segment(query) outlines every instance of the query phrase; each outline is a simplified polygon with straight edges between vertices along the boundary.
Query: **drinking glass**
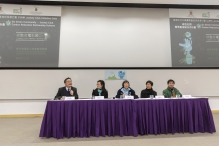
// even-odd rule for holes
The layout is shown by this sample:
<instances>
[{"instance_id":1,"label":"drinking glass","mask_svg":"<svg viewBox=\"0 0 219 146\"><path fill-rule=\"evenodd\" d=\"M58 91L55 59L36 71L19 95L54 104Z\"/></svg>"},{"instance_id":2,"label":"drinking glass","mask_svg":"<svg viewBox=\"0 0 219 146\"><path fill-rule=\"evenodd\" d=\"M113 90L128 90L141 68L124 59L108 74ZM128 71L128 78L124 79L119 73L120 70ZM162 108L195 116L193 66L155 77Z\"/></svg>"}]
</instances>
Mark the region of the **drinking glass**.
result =
<instances>
[{"instance_id":1,"label":"drinking glass","mask_svg":"<svg viewBox=\"0 0 219 146\"><path fill-rule=\"evenodd\" d=\"M150 95L150 99L153 99L154 97L154 95Z\"/></svg>"},{"instance_id":2,"label":"drinking glass","mask_svg":"<svg viewBox=\"0 0 219 146\"><path fill-rule=\"evenodd\" d=\"M182 97L178 94L175 96L178 98Z\"/></svg>"}]
</instances>

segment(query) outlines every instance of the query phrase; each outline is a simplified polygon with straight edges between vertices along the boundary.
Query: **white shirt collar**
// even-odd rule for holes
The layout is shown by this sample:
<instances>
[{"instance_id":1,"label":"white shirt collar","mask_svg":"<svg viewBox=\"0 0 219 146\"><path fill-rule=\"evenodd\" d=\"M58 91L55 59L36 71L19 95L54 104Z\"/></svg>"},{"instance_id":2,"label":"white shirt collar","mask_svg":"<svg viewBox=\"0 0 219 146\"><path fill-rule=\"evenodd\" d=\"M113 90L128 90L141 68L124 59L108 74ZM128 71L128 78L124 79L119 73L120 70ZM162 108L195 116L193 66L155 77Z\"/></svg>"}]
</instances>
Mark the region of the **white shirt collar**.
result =
<instances>
[{"instance_id":1,"label":"white shirt collar","mask_svg":"<svg viewBox=\"0 0 219 146\"><path fill-rule=\"evenodd\" d=\"M69 88L66 87L66 91L71 90L71 87Z\"/></svg>"}]
</instances>

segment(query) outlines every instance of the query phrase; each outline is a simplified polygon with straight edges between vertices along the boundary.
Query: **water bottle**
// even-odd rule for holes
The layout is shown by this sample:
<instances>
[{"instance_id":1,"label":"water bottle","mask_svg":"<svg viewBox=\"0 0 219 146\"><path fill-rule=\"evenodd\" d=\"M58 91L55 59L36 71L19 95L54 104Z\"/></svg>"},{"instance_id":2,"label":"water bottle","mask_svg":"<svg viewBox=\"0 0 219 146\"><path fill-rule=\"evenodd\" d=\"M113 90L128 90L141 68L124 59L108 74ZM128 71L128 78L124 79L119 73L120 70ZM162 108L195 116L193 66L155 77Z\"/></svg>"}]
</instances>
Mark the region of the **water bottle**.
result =
<instances>
[{"instance_id":1,"label":"water bottle","mask_svg":"<svg viewBox=\"0 0 219 146\"><path fill-rule=\"evenodd\" d=\"M120 99L123 99L123 93L121 91Z\"/></svg>"},{"instance_id":2,"label":"water bottle","mask_svg":"<svg viewBox=\"0 0 219 146\"><path fill-rule=\"evenodd\" d=\"M96 96L92 95L91 99L95 99L95 97Z\"/></svg>"}]
</instances>

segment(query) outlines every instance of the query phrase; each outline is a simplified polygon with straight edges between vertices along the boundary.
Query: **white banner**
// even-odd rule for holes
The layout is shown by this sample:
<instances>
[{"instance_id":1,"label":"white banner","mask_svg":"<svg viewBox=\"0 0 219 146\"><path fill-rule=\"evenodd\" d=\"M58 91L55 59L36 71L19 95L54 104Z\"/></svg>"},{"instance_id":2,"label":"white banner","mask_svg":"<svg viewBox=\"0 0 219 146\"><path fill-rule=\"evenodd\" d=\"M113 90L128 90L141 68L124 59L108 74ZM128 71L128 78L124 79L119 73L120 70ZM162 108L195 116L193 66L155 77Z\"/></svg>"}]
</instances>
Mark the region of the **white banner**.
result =
<instances>
[{"instance_id":1,"label":"white banner","mask_svg":"<svg viewBox=\"0 0 219 146\"><path fill-rule=\"evenodd\" d=\"M205 19L219 19L219 10L215 10L201 9L169 9L169 17L172 18L195 18L202 19L200 18Z\"/></svg>"},{"instance_id":2,"label":"white banner","mask_svg":"<svg viewBox=\"0 0 219 146\"><path fill-rule=\"evenodd\" d=\"M0 14L13 15L26 15L43 16L61 16L61 7L59 6L47 6L31 5L22 5L6 4L0 4Z\"/></svg>"}]
</instances>

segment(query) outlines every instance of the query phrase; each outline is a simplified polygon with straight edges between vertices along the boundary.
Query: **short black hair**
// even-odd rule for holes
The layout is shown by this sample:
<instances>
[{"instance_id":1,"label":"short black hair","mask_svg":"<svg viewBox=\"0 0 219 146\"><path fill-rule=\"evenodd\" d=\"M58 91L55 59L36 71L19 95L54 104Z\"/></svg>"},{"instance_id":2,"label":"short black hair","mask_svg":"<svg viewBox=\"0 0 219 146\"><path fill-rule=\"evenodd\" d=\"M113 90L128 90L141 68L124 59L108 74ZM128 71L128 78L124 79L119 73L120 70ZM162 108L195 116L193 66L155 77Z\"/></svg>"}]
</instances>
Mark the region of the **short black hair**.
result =
<instances>
[{"instance_id":1,"label":"short black hair","mask_svg":"<svg viewBox=\"0 0 219 146\"><path fill-rule=\"evenodd\" d=\"M123 80L122 86L124 89L124 84L127 83L129 84L129 82L130 81L126 80L124 82Z\"/></svg>"},{"instance_id":2,"label":"short black hair","mask_svg":"<svg viewBox=\"0 0 219 146\"><path fill-rule=\"evenodd\" d=\"M152 85L150 86L153 86L153 82L149 80L145 83L148 84L148 83Z\"/></svg>"},{"instance_id":3,"label":"short black hair","mask_svg":"<svg viewBox=\"0 0 219 146\"><path fill-rule=\"evenodd\" d=\"M171 79L170 78L167 82L168 85L171 81L172 82L175 84L175 81Z\"/></svg>"},{"instance_id":4,"label":"short black hair","mask_svg":"<svg viewBox=\"0 0 219 146\"><path fill-rule=\"evenodd\" d=\"M70 76L69 78L68 76L64 81L65 84L67 80L70 79L71 80Z\"/></svg>"}]
</instances>

